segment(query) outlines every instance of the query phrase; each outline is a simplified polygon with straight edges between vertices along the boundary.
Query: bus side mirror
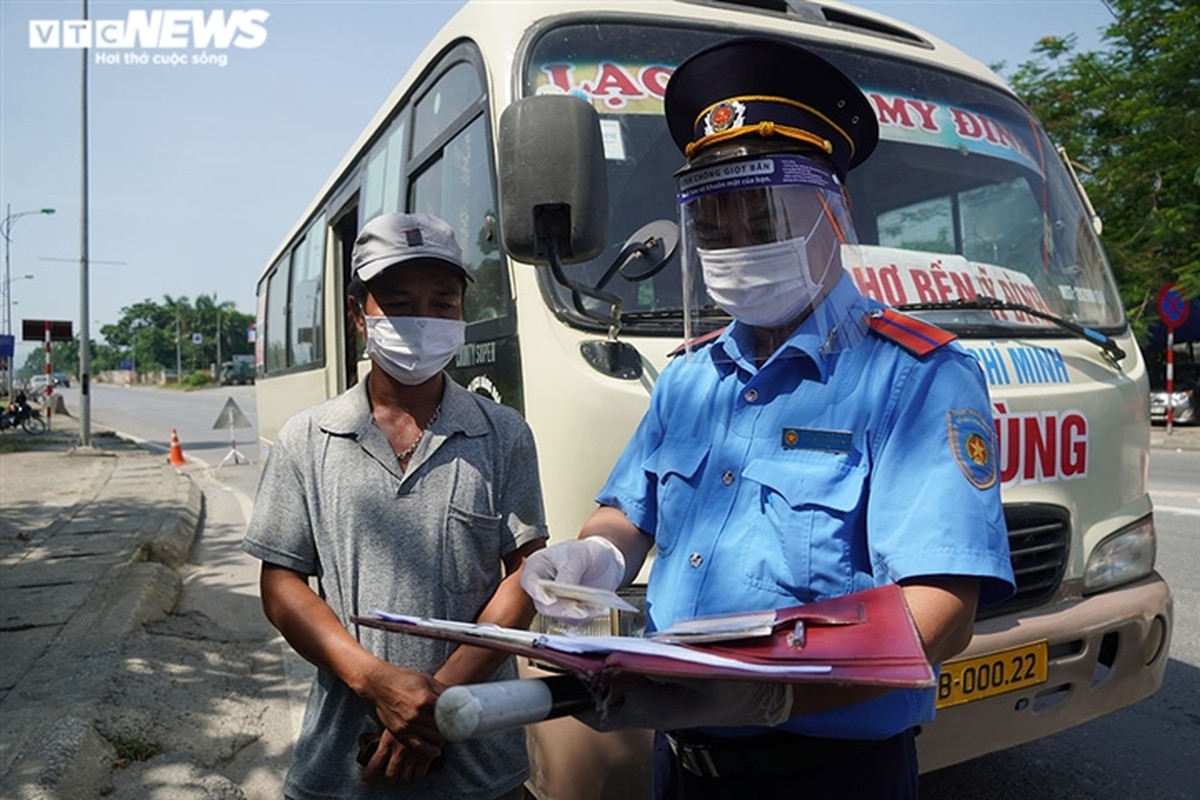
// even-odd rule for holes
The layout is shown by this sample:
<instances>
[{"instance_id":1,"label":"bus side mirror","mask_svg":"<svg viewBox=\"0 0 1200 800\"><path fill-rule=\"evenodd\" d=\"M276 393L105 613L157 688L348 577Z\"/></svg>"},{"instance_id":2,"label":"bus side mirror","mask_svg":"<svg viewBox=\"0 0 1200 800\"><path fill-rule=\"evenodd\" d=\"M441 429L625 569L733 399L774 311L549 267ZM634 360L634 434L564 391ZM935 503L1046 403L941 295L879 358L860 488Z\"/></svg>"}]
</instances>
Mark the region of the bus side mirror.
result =
<instances>
[{"instance_id":1,"label":"bus side mirror","mask_svg":"<svg viewBox=\"0 0 1200 800\"><path fill-rule=\"evenodd\" d=\"M541 265L587 261L599 255L605 247L608 223L606 168L598 113L589 102L567 95L540 95L517 100L504 110L500 119L498 144L500 219L504 249L514 260Z\"/></svg>"}]
</instances>

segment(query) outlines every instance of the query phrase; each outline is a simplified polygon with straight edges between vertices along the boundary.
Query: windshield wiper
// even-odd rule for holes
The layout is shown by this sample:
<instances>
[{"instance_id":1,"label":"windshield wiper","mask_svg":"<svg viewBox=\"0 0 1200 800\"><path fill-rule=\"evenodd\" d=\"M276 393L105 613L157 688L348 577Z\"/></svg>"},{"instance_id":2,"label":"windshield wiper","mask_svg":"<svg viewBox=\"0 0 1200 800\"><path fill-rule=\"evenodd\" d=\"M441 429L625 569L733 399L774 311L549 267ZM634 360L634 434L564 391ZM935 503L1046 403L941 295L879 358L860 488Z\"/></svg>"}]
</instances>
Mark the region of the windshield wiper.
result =
<instances>
[{"instance_id":1,"label":"windshield wiper","mask_svg":"<svg viewBox=\"0 0 1200 800\"><path fill-rule=\"evenodd\" d=\"M951 311L974 310L997 311L1015 311L1052 322L1059 327L1096 344L1116 363L1126 357L1125 351L1109 336L1086 326L1082 326L1058 316L1041 311L1028 305L1006 301L984 295L978 295L972 298L939 303L911 303L894 306L900 311Z\"/></svg>"}]
</instances>

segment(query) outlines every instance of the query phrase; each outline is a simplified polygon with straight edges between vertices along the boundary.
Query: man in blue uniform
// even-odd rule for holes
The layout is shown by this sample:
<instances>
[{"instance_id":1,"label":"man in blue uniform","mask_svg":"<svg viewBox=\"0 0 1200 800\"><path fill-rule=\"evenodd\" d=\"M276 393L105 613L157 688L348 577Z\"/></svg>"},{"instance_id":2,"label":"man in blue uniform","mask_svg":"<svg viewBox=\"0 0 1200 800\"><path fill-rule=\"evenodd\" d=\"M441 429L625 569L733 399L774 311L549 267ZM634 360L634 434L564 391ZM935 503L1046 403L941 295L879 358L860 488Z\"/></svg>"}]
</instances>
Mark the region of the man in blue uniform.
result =
<instances>
[{"instance_id":1,"label":"man in blue uniform","mask_svg":"<svg viewBox=\"0 0 1200 800\"><path fill-rule=\"evenodd\" d=\"M893 582L900 584L930 662L939 665L970 641L977 604L999 601L1011 593L1013 582L998 486L988 395L979 366L944 331L880 306L860 295L845 270L855 242L844 185L845 173L871 155L879 133L872 109L858 88L833 66L803 49L768 39L732 39L701 51L680 64L666 88L665 109L670 133L688 161L678 173L686 278L698 273L710 300L735 320L725 330L692 344L662 372L646 415L612 471L579 538L531 555L522 582L543 614L583 619L596 609L553 594L541 578L613 589L634 579L652 545L658 548L647 591L649 627L656 630L695 616L798 605ZM632 684L618 707L584 720L598 728L656 727L656 789L660 796L720 797L759 791L763 796L916 797L917 773L913 728L934 716L933 690L717 682L655 683Z\"/></svg>"}]
</instances>

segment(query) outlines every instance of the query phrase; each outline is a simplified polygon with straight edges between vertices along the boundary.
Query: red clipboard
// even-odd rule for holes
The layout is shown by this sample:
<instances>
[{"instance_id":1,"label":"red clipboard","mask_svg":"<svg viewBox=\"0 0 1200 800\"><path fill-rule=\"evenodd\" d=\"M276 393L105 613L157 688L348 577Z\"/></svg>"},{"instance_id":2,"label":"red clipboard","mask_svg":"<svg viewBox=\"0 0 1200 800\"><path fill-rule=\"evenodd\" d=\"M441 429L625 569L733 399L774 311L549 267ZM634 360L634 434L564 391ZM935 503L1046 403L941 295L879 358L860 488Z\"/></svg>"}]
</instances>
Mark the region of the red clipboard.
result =
<instances>
[{"instance_id":1,"label":"red clipboard","mask_svg":"<svg viewBox=\"0 0 1200 800\"><path fill-rule=\"evenodd\" d=\"M890 584L838 598L777 610L770 635L700 644L680 644L675 646L737 661L729 666L702 665L662 655L622 652L567 653L539 644L536 634L527 634L524 642L495 640L466 631L441 630L423 626L420 621L397 621L376 615L351 617L356 624L407 634L490 648L544 662L576 674L594 686L622 672L670 678L832 683L912 688L932 687L935 680L899 585ZM768 673L753 671L753 665L811 670ZM803 643L799 648L793 640L797 622L803 622Z\"/></svg>"}]
</instances>

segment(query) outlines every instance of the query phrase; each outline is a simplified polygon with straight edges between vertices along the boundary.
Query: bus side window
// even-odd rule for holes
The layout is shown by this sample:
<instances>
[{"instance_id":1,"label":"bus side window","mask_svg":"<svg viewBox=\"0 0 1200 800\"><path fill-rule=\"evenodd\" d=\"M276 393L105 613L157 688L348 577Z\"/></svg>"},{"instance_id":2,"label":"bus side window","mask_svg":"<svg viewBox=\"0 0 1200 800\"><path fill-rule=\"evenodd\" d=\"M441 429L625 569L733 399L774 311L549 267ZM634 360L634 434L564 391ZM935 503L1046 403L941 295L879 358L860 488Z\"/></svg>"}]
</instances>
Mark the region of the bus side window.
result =
<instances>
[{"instance_id":1,"label":"bus side window","mask_svg":"<svg viewBox=\"0 0 1200 800\"><path fill-rule=\"evenodd\" d=\"M487 106L481 68L472 60L463 58L474 53L464 48L457 62L444 71L418 99L413 110L413 144L415 157L410 172L410 207L413 211L432 214L446 220L455 230L474 281L467 293L464 314L469 324L499 321L501 326L508 325L510 296L496 225L496 188L488 143ZM492 337L504 332L491 325L468 334L469 339Z\"/></svg>"},{"instance_id":2,"label":"bus side window","mask_svg":"<svg viewBox=\"0 0 1200 800\"><path fill-rule=\"evenodd\" d=\"M489 164L484 119L482 115L446 144L439 158L428 165L411 184L414 211L433 214L444 219L455 228L467 264L474 279L466 298L465 317L469 323L498 319L508 315L508 292L495 225L494 184Z\"/></svg>"},{"instance_id":3,"label":"bus side window","mask_svg":"<svg viewBox=\"0 0 1200 800\"><path fill-rule=\"evenodd\" d=\"M369 157L364 180L362 216L364 223L381 214L401 211L401 178L403 162L403 144L405 136L405 125L403 119L394 121L388 134L373 150Z\"/></svg>"},{"instance_id":4,"label":"bus side window","mask_svg":"<svg viewBox=\"0 0 1200 800\"><path fill-rule=\"evenodd\" d=\"M265 337L265 366L267 375L281 372L287 368L287 321L289 274L289 260L283 259L278 264L267 280L266 297L265 330L258 334Z\"/></svg>"},{"instance_id":5,"label":"bus side window","mask_svg":"<svg viewBox=\"0 0 1200 800\"><path fill-rule=\"evenodd\" d=\"M293 250L292 257L289 326L290 366L299 367L320 364L324 359L324 295L322 290L324 273L324 249L325 217L322 213L309 228L305 236Z\"/></svg>"}]
</instances>

